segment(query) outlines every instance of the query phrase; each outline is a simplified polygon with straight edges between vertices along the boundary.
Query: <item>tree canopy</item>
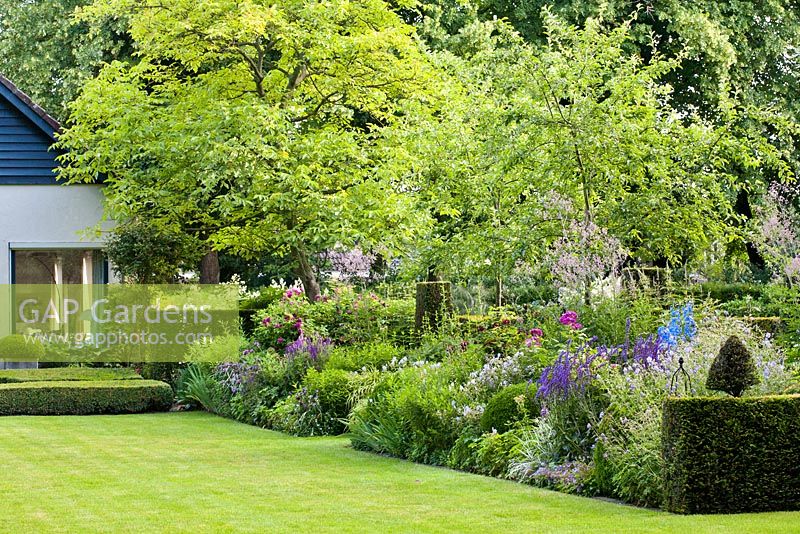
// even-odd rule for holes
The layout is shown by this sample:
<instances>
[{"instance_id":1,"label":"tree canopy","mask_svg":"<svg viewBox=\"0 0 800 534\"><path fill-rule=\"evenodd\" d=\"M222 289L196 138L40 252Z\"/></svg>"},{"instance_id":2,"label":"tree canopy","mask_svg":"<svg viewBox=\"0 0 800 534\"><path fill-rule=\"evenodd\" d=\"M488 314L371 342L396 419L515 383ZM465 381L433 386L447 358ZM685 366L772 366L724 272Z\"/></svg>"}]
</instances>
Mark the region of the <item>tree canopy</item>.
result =
<instances>
[{"instance_id":1,"label":"tree canopy","mask_svg":"<svg viewBox=\"0 0 800 534\"><path fill-rule=\"evenodd\" d=\"M0 72L11 79L45 109L62 122L67 119L69 103L77 96L85 82L96 74L103 63L116 59L130 57L131 50L124 21L110 19L104 24L95 26L91 32L87 23L76 23L71 16L75 9L88 4L91 0L36 0L32 1L0 0Z\"/></svg>"},{"instance_id":2,"label":"tree canopy","mask_svg":"<svg viewBox=\"0 0 800 534\"><path fill-rule=\"evenodd\" d=\"M419 199L430 209L437 223L423 245L424 266L434 264L449 271L499 277L523 263L553 265L546 258L556 240L573 239L598 225L617 237L632 257L646 262L665 261L681 264L701 256L712 243L739 238L732 208L738 185L735 171L773 164L780 167L781 153L763 137L742 135L737 126L742 109L734 99L723 98L718 109L721 119L713 123L698 113L690 113L673 108L671 87L660 80L679 67L681 61L655 55L646 62L628 45L633 38L628 23L608 31L599 20L588 20L584 29L575 28L550 13L545 22L548 39L545 48L530 46L502 23L473 23L461 33L473 44L460 55L444 50L435 55L442 68L452 73L461 90L452 92L446 104L403 134L401 145L418 147ZM573 224L582 220L582 231Z\"/></svg>"},{"instance_id":3,"label":"tree canopy","mask_svg":"<svg viewBox=\"0 0 800 534\"><path fill-rule=\"evenodd\" d=\"M71 182L90 182L103 175L111 209L116 217L143 216L166 225L178 221L212 248L231 250L245 257L270 251L290 255L311 299L320 293L310 262L312 254L337 245L374 244L390 249L406 240L414 226L406 197L396 191L392 183L400 170L384 152L380 128L397 120L396 110L401 100L424 97L428 68L413 31L381 1L310 3L292 0L270 4L255 1L220 1L209 4L186 0L167 3L124 0L108 0L82 10L80 20L102 25L117 17L125 17L136 48L136 62L112 62L87 84L71 108L71 125L60 138L60 146L67 150L60 176Z\"/></svg>"},{"instance_id":4,"label":"tree canopy","mask_svg":"<svg viewBox=\"0 0 800 534\"><path fill-rule=\"evenodd\" d=\"M323 251L358 247L386 258L399 253L413 260L415 276L482 276L498 281L521 266L559 274L614 270L619 260L679 265L702 260L711 248L757 256L760 249L752 239L750 195L765 195L770 183L793 181L797 168L795 96L798 23L794 0L776 0L762 4L659 2L637 5L580 0L549 3L488 0L364 1L265 1L41 0L9 3L0 16L0 64L36 98L59 109L67 127L58 144L66 151L60 176L69 183L105 181L110 216L122 221L146 221L156 236L182 232L204 252L202 280L215 282L219 272L217 250L255 264L266 255L288 257L311 299L320 293L313 264ZM554 253L574 259L575 265L558 265Z\"/></svg>"}]
</instances>

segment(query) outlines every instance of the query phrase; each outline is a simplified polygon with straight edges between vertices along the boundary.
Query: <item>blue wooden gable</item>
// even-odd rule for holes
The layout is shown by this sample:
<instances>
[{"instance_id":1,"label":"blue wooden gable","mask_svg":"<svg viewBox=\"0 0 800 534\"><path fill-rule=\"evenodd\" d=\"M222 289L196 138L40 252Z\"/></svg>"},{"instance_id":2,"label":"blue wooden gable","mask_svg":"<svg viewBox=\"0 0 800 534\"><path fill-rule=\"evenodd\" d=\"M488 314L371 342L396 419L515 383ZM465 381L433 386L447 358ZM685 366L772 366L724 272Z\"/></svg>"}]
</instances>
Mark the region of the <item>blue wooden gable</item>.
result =
<instances>
[{"instance_id":1,"label":"blue wooden gable","mask_svg":"<svg viewBox=\"0 0 800 534\"><path fill-rule=\"evenodd\" d=\"M49 148L55 142L55 133L60 130L58 123L20 91L8 80L0 75L0 185L25 184L57 184L54 170L57 166L56 156L60 153Z\"/></svg>"}]
</instances>

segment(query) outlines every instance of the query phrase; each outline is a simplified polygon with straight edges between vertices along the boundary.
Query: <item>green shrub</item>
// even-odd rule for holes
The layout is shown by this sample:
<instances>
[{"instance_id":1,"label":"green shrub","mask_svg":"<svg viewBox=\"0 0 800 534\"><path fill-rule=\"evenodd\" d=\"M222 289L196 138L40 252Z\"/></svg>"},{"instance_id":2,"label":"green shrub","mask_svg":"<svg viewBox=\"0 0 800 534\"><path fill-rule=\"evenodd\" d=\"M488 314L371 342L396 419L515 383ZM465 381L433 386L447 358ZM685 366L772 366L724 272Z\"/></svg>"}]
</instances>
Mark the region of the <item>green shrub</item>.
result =
<instances>
[{"instance_id":1,"label":"green shrub","mask_svg":"<svg viewBox=\"0 0 800 534\"><path fill-rule=\"evenodd\" d=\"M327 369L320 372L312 368L308 372L302 384L309 392L317 394L320 408L332 418L342 420L347 418L349 411L349 401L358 384L357 378L349 372L339 369ZM342 422L341 431L345 430Z\"/></svg>"},{"instance_id":2,"label":"green shrub","mask_svg":"<svg viewBox=\"0 0 800 534\"><path fill-rule=\"evenodd\" d=\"M711 298L717 301L724 303L748 297L752 299L758 299L764 296L764 284L735 283L708 282L686 287L685 290L688 294L702 298Z\"/></svg>"},{"instance_id":3,"label":"green shrub","mask_svg":"<svg viewBox=\"0 0 800 534\"><path fill-rule=\"evenodd\" d=\"M354 409L349 422L351 438L354 447L404 457L415 461L437 465L445 465L461 431L461 414L457 406L464 405L465 399L455 383L459 383L458 376L467 372L452 361L446 361L441 364L430 364L419 367L408 367L396 373L387 374L385 379L374 387L370 395Z\"/></svg>"},{"instance_id":4,"label":"green shrub","mask_svg":"<svg viewBox=\"0 0 800 534\"><path fill-rule=\"evenodd\" d=\"M360 382L358 375L339 369L328 369L321 371L310 367L303 381L301 387L270 408L264 407L256 416L262 425L291 434L301 436L336 435L341 434L346 428L346 422L352 397Z\"/></svg>"},{"instance_id":5,"label":"green shrub","mask_svg":"<svg viewBox=\"0 0 800 534\"><path fill-rule=\"evenodd\" d=\"M78 381L139 380L143 378L132 368L100 368L78 367L61 367L63 368L28 369L0 370L0 384L7 383L58 381Z\"/></svg>"},{"instance_id":6,"label":"green shrub","mask_svg":"<svg viewBox=\"0 0 800 534\"><path fill-rule=\"evenodd\" d=\"M407 344L413 336L413 301L398 299L384 299L371 292L357 293L351 288L337 287L332 295L326 295L320 302L310 303L300 295L282 299L257 314L253 337L265 348L270 347L281 349L296 339L301 329L306 337L328 337L337 345L344 345L389 340Z\"/></svg>"},{"instance_id":7,"label":"green shrub","mask_svg":"<svg viewBox=\"0 0 800 534\"><path fill-rule=\"evenodd\" d=\"M519 456L523 430L518 428L502 433L493 432L481 433L474 427L468 426L463 429L458 439L450 451L447 464L450 468L468 471L490 476L505 478L508 474L511 461Z\"/></svg>"},{"instance_id":8,"label":"green shrub","mask_svg":"<svg viewBox=\"0 0 800 534\"><path fill-rule=\"evenodd\" d=\"M168 383L177 392L177 386L180 380L181 372L186 364L175 362L145 362L141 364L141 375L143 379L162 381Z\"/></svg>"},{"instance_id":9,"label":"green shrub","mask_svg":"<svg viewBox=\"0 0 800 534\"><path fill-rule=\"evenodd\" d=\"M402 386L401 373L382 373L380 381L373 387L369 396L357 404L351 412L348 423L351 442L354 448L361 450L367 450L399 457L406 457L409 446L409 431L407 422L403 418L398 406L396 391Z\"/></svg>"},{"instance_id":10,"label":"green shrub","mask_svg":"<svg viewBox=\"0 0 800 534\"><path fill-rule=\"evenodd\" d=\"M608 297L594 298L590 306L582 303L576 306L577 311L588 335L596 337L596 342L601 345L618 345L625 342L627 332L628 338L634 340L641 335L646 336L656 331L663 321L662 317L664 308L657 295L651 291L643 289L631 292L627 292L612 298ZM628 320L630 320L630 326L628 331Z\"/></svg>"},{"instance_id":11,"label":"green shrub","mask_svg":"<svg viewBox=\"0 0 800 534\"><path fill-rule=\"evenodd\" d=\"M351 346L347 347L338 347L333 350L326 365L326 368L333 369L339 369L347 371L356 371L366 368L380 369L384 365L390 362L395 358L399 359L402 355L402 350L388 343L382 342L377 342Z\"/></svg>"},{"instance_id":12,"label":"green shrub","mask_svg":"<svg viewBox=\"0 0 800 534\"><path fill-rule=\"evenodd\" d=\"M206 343L196 343L191 345L185 360L191 362L211 362L216 363L230 361L236 361L241 353L242 347L242 340L239 335L232 334L221 336L214 336L213 341Z\"/></svg>"},{"instance_id":13,"label":"green shrub","mask_svg":"<svg viewBox=\"0 0 800 534\"><path fill-rule=\"evenodd\" d=\"M745 317L746 322L758 328L763 332L772 335L784 333L784 328L783 319L780 317Z\"/></svg>"},{"instance_id":14,"label":"green shrub","mask_svg":"<svg viewBox=\"0 0 800 534\"><path fill-rule=\"evenodd\" d=\"M454 377L463 372L451 364L443 363L439 368L436 364L419 368L409 368L403 371L401 385L394 393L392 405L398 419L407 425L407 457L414 461L436 465L445 465L450 451L457 439L461 429L459 425L460 413L456 407L464 403L455 384Z\"/></svg>"},{"instance_id":15,"label":"green shrub","mask_svg":"<svg viewBox=\"0 0 800 534\"><path fill-rule=\"evenodd\" d=\"M415 342L417 338L414 326L415 316L415 302L411 299L388 299L384 301L385 306L383 310L384 321L386 329L386 337L394 343L405 345L409 345Z\"/></svg>"},{"instance_id":16,"label":"green shrub","mask_svg":"<svg viewBox=\"0 0 800 534\"><path fill-rule=\"evenodd\" d=\"M736 336L730 336L725 342L710 367L706 383L706 387L711 390L723 391L735 397L740 397L743 391L757 383L756 367L750 352Z\"/></svg>"},{"instance_id":17,"label":"green shrub","mask_svg":"<svg viewBox=\"0 0 800 534\"><path fill-rule=\"evenodd\" d=\"M502 389L491 398L486 406L480 422L482 430L489 432L493 430L503 433L510 429L514 423L521 420L526 416L533 416L538 415L538 404L535 399L536 387L525 383L511 385ZM521 397L522 403L518 402Z\"/></svg>"},{"instance_id":18,"label":"green shrub","mask_svg":"<svg viewBox=\"0 0 800 534\"><path fill-rule=\"evenodd\" d=\"M543 284L539 282L533 283L529 281L526 283L521 281L512 285L510 284L505 286L506 300L513 303L518 306L526 304L534 304L552 302L558 301L558 288L550 284Z\"/></svg>"},{"instance_id":19,"label":"green shrub","mask_svg":"<svg viewBox=\"0 0 800 534\"><path fill-rule=\"evenodd\" d=\"M271 305L281 300L285 293L285 289L278 287L261 287L257 295L246 298L241 301L239 307L240 310L260 310L265 309Z\"/></svg>"},{"instance_id":20,"label":"green shrub","mask_svg":"<svg viewBox=\"0 0 800 534\"><path fill-rule=\"evenodd\" d=\"M45 349L43 345L39 343L29 343L23 335L17 334L13 334L0 338L0 360L21 361L29 362L33 361L37 361L45 355Z\"/></svg>"},{"instance_id":21,"label":"green shrub","mask_svg":"<svg viewBox=\"0 0 800 534\"><path fill-rule=\"evenodd\" d=\"M484 434L479 442L475 445L475 451L477 468L477 472L483 475L506 478L511 460L518 456L520 448L520 431L516 429L501 433L495 432Z\"/></svg>"},{"instance_id":22,"label":"green shrub","mask_svg":"<svg viewBox=\"0 0 800 534\"><path fill-rule=\"evenodd\" d=\"M668 399L665 404L663 422L663 453L665 464L665 509L675 513L722 513L759 512L800 509L800 463L796 460L800 446L800 395L743 398L692 398Z\"/></svg>"},{"instance_id":23,"label":"green shrub","mask_svg":"<svg viewBox=\"0 0 800 534\"><path fill-rule=\"evenodd\" d=\"M260 311L281 300L285 290L281 288L271 287L262 287L257 295L242 300L239 304L239 315L243 332L247 336L251 336L256 326L258 316Z\"/></svg>"},{"instance_id":24,"label":"green shrub","mask_svg":"<svg viewBox=\"0 0 800 534\"><path fill-rule=\"evenodd\" d=\"M306 388L302 388L285 399L278 402L275 406L264 413L263 418L267 426L275 430L298 436L311 436L332 435L340 433L341 425L340 421L332 417L321 408L318 394L311 392Z\"/></svg>"},{"instance_id":25,"label":"green shrub","mask_svg":"<svg viewBox=\"0 0 800 534\"><path fill-rule=\"evenodd\" d=\"M440 324L446 317L452 313L453 307L453 303L451 285L450 281L426 281L416 283L416 295L415 328L419 331L429 329L434 331L438 330Z\"/></svg>"},{"instance_id":26,"label":"green shrub","mask_svg":"<svg viewBox=\"0 0 800 534\"><path fill-rule=\"evenodd\" d=\"M168 410L172 404L173 394L171 387L163 382L144 380L108 380L106 381L68 381L32 382L0 384L0 415L73 415L135 413Z\"/></svg>"}]
</instances>

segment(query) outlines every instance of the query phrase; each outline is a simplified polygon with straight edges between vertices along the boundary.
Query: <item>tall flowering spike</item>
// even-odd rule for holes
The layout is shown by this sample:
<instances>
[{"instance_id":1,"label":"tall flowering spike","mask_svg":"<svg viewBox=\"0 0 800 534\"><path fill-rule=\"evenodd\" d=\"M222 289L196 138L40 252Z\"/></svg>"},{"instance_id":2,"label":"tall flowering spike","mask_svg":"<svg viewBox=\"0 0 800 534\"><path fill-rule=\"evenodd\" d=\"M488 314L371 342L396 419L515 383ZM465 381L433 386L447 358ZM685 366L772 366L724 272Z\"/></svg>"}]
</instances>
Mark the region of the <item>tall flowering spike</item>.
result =
<instances>
[{"instance_id":1,"label":"tall flowering spike","mask_svg":"<svg viewBox=\"0 0 800 534\"><path fill-rule=\"evenodd\" d=\"M228 388L233 395L241 393L245 388L256 380L258 374L261 370L260 365L241 362L226 362L218 365L215 369L215 373L220 379L220 383L224 386Z\"/></svg>"},{"instance_id":2,"label":"tall flowering spike","mask_svg":"<svg viewBox=\"0 0 800 534\"><path fill-rule=\"evenodd\" d=\"M697 326L694 319L692 303L690 302L681 308L673 307L670 311L670 320L667 325L658 328L658 338L661 344L669 348L674 348L680 341L689 341L693 339L697 332Z\"/></svg>"},{"instance_id":3,"label":"tall flowering spike","mask_svg":"<svg viewBox=\"0 0 800 534\"><path fill-rule=\"evenodd\" d=\"M592 350L591 341L580 346L573 353L568 348L560 353L555 362L543 370L537 383L538 387L537 396L541 398L567 398L572 392L584 391L594 378L595 361L599 358L607 361L608 353L604 347Z\"/></svg>"},{"instance_id":4,"label":"tall flowering spike","mask_svg":"<svg viewBox=\"0 0 800 534\"><path fill-rule=\"evenodd\" d=\"M629 316L626 320L625 335L625 340L621 350L621 361L626 362L628 358L629 354L630 342L631 318Z\"/></svg>"},{"instance_id":5,"label":"tall flowering spike","mask_svg":"<svg viewBox=\"0 0 800 534\"><path fill-rule=\"evenodd\" d=\"M697 332L697 326L695 320L694 321L693 305L690 301L683 307L683 334L686 339L691 340L696 336Z\"/></svg>"},{"instance_id":6,"label":"tall flowering spike","mask_svg":"<svg viewBox=\"0 0 800 534\"><path fill-rule=\"evenodd\" d=\"M332 346L332 342L329 338L309 337L302 336L285 347L284 354L287 358L291 359L301 354L307 354L311 360L316 361L323 357Z\"/></svg>"}]
</instances>

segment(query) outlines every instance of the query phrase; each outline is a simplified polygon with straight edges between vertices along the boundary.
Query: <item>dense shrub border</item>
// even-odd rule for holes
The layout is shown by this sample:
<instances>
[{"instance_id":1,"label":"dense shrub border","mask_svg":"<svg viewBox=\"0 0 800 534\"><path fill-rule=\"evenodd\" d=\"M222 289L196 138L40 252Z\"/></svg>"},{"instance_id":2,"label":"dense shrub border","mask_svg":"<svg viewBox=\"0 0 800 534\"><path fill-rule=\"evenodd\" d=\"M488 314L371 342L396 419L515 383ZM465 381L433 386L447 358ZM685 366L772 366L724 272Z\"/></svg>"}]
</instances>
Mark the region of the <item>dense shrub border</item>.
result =
<instances>
[{"instance_id":1,"label":"dense shrub border","mask_svg":"<svg viewBox=\"0 0 800 534\"><path fill-rule=\"evenodd\" d=\"M676 513L726 513L800 510L800 464L797 460L800 449L800 395L746 398L684 398L667 400L664 409L662 444L665 464L665 510Z\"/></svg>"},{"instance_id":2,"label":"dense shrub border","mask_svg":"<svg viewBox=\"0 0 800 534\"><path fill-rule=\"evenodd\" d=\"M0 384L9 383L37 382L48 381L86 381L109 380L139 380L143 378L132 368L99 368L77 367L65 367L61 368L27 369L0 370Z\"/></svg>"},{"instance_id":3,"label":"dense shrub border","mask_svg":"<svg viewBox=\"0 0 800 534\"><path fill-rule=\"evenodd\" d=\"M108 380L104 381L59 381L0 384L0 415L74 415L136 413L168 410L172 404L173 392L169 385L162 382L146 380Z\"/></svg>"}]
</instances>

